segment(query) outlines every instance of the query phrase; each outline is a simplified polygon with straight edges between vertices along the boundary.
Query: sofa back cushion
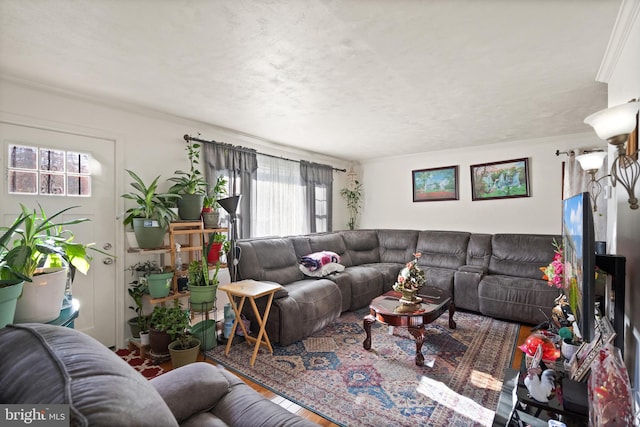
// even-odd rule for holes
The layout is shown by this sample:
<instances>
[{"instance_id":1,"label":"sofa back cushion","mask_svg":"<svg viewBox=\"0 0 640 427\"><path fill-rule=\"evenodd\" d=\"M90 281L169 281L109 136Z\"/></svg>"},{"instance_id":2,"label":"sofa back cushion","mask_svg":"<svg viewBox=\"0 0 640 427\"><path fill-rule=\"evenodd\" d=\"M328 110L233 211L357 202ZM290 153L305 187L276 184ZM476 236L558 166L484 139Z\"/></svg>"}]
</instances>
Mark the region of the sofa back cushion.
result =
<instances>
[{"instance_id":1,"label":"sofa back cushion","mask_svg":"<svg viewBox=\"0 0 640 427\"><path fill-rule=\"evenodd\" d=\"M236 242L241 251L238 266L238 274L240 279L252 279L260 281L272 281L284 285L305 278L299 267L299 260L296 255L294 248L293 241L288 238L266 238L268 239L249 240Z\"/></svg>"},{"instance_id":2,"label":"sofa back cushion","mask_svg":"<svg viewBox=\"0 0 640 427\"><path fill-rule=\"evenodd\" d=\"M552 261L554 254L553 239L560 241L561 236L545 235L515 234L495 234L492 238L492 253L489 266L489 273L496 274L537 279L542 279L542 274L539 267L545 267Z\"/></svg>"},{"instance_id":3,"label":"sofa back cushion","mask_svg":"<svg viewBox=\"0 0 640 427\"><path fill-rule=\"evenodd\" d=\"M386 263L398 263L405 264L413 259L413 255L416 251L416 247L418 239L418 230L404 230L382 229L377 232L378 236L380 256L380 261Z\"/></svg>"},{"instance_id":4,"label":"sofa back cushion","mask_svg":"<svg viewBox=\"0 0 640 427\"><path fill-rule=\"evenodd\" d=\"M177 421L158 392L147 380L113 352L91 337L79 331L66 327L32 323L19 325L10 325L0 330L0 340L3 348L0 355L0 402L7 404L68 404L71 426L120 426L131 425L178 426Z\"/></svg>"},{"instance_id":5,"label":"sofa back cushion","mask_svg":"<svg viewBox=\"0 0 640 427\"><path fill-rule=\"evenodd\" d=\"M311 252L331 251L339 255L341 259L340 263L346 267L353 265L350 255L347 251L344 241L340 233L323 233L319 234L308 235Z\"/></svg>"},{"instance_id":6,"label":"sofa back cushion","mask_svg":"<svg viewBox=\"0 0 640 427\"><path fill-rule=\"evenodd\" d=\"M346 251L349 255L352 265L359 265L380 262L379 249L379 245L377 233L373 230L351 230L339 232L343 239L346 249Z\"/></svg>"},{"instance_id":7,"label":"sofa back cushion","mask_svg":"<svg viewBox=\"0 0 640 427\"><path fill-rule=\"evenodd\" d=\"M461 266L466 264L467 258L467 249L470 233L466 232L448 231L421 231L418 236L416 251L421 253L422 255L418 261L418 266L446 268L456 270Z\"/></svg>"},{"instance_id":8,"label":"sofa back cushion","mask_svg":"<svg viewBox=\"0 0 640 427\"><path fill-rule=\"evenodd\" d=\"M466 264L468 265L480 267L488 269L491 256L491 243L492 235L488 234L483 234L473 233L470 237L467 249L467 257Z\"/></svg>"}]
</instances>

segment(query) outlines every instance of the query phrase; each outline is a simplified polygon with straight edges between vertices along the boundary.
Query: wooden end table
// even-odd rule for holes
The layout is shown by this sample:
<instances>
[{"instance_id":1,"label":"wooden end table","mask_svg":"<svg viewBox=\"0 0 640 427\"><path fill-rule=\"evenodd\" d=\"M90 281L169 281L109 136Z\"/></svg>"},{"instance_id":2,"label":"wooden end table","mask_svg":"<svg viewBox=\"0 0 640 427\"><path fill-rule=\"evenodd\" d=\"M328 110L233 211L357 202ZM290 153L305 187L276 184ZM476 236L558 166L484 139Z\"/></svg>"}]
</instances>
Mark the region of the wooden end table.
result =
<instances>
[{"instance_id":1,"label":"wooden end table","mask_svg":"<svg viewBox=\"0 0 640 427\"><path fill-rule=\"evenodd\" d=\"M235 319L232 328L230 338L227 342L225 351L225 355L229 354L230 349L237 326L239 323L248 344L255 342L254 350L250 362L250 366L254 365L260 345L266 345L272 355L273 349L265 329L266 324L275 292L282 288L281 285L250 280L237 281L219 287L219 289L226 292L235 314ZM247 298L248 298L259 326L259 330L257 338L251 337L245 327L244 322L240 322L242 309ZM264 296L268 296L267 304L263 314L260 314L254 299ZM240 303L237 305L234 297L240 297Z\"/></svg>"},{"instance_id":2,"label":"wooden end table","mask_svg":"<svg viewBox=\"0 0 640 427\"><path fill-rule=\"evenodd\" d=\"M455 330L456 324L453 318L455 311L455 306L449 292L439 288L426 286L422 288L418 294L423 300L414 312L402 312L396 309L401 305L399 301L401 294L394 291L390 291L374 299L370 304L370 314L365 317L363 321L366 337L362 346L367 350L371 350L371 325L377 321L390 326L407 327L409 332L414 338L416 342L416 348L415 365L424 366L424 357L421 351L425 336L425 325L430 324L442 315L445 311L449 310L449 327Z\"/></svg>"}]
</instances>

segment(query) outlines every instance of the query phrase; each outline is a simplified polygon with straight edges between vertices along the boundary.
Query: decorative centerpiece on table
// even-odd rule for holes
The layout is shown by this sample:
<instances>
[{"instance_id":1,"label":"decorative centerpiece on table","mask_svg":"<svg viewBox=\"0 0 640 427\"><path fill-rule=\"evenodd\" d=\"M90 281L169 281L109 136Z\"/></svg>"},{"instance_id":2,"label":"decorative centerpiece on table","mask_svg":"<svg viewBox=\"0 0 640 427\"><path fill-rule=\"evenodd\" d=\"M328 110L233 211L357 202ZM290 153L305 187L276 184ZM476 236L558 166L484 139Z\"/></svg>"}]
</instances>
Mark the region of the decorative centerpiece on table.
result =
<instances>
[{"instance_id":1,"label":"decorative centerpiece on table","mask_svg":"<svg viewBox=\"0 0 640 427\"><path fill-rule=\"evenodd\" d=\"M401 305L396 309L405 312L415 311L422 300L416 293L421 289L425 282L425 276L424 271L419 268L417 264L418 260L421 256L420 252L412 254L414 255L414 259L406 264L406 265L400 272L397 278L397 282L393 286L393 290L402 294L400 301Z\"/></svg>"}]
</instances>

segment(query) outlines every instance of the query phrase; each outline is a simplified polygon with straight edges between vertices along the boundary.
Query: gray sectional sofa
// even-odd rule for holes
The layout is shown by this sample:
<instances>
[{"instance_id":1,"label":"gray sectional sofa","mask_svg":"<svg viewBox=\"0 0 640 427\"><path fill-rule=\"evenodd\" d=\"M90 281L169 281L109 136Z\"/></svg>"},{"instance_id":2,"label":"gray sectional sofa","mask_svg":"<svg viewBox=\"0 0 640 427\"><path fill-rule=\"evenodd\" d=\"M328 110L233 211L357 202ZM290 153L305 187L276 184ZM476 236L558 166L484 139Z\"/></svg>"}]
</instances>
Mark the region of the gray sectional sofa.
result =
<instances>
[{"instance_id":1,"label":"gray sectional sofa","mask_svg":"<svg viewBox=\"0 0 640 427\"><path fill-rule=\"evenodd\" d=\"M418 252L422 253L418 263L425 272L426 284L451 291L456 308L469 310L497 318L532 324L540 323L546 319L559 292L544 281L539 268L547 265L553 258L553 241L561 236L524 234L483 234L455 231L377 229L341 231L298 236L264 238L241 240L237 242L240 253L237 278L275 282L283 285L284 289L276 293L266 327L271 341L286 346L321 329L339 317L342 312L367 306L372 299L390 290L400 270ZM339 254L345 269L320 278L305 276L299 267L301 257L319 251L330 251ZM256 328L252 312L249 308L244 313Z\"/></svg>"}]
</instances>

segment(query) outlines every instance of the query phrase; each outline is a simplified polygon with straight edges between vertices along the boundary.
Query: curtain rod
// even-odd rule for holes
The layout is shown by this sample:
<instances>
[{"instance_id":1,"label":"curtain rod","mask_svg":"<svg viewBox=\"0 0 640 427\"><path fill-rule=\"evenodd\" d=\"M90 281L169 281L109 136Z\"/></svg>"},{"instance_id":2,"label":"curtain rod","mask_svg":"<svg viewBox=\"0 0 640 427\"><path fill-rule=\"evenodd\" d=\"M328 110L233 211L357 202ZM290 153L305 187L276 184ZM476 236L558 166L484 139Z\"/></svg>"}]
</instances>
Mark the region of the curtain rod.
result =
<instances>
[{"instance_id":1,"label":"curtain rod","mask_svg":"<svg viewBox=\"0 0 640 427\"><path fill-rule=\"evenodd\" d=\"M185 134L184 137L185 141L190 141L215 144L220 146L242 152L249 152L258 154L273 158L277 158L283 160L300 163L300 160L297 160L269 154L257 152L256 150L230 144L221 142L204 140L199 138L188 136L190 135ZM342 172L346 172L346 169L342 169L331 167L332 170ZM323 166L329 166L327 165L320 165Z\"/></svg>"}]
</instances>

